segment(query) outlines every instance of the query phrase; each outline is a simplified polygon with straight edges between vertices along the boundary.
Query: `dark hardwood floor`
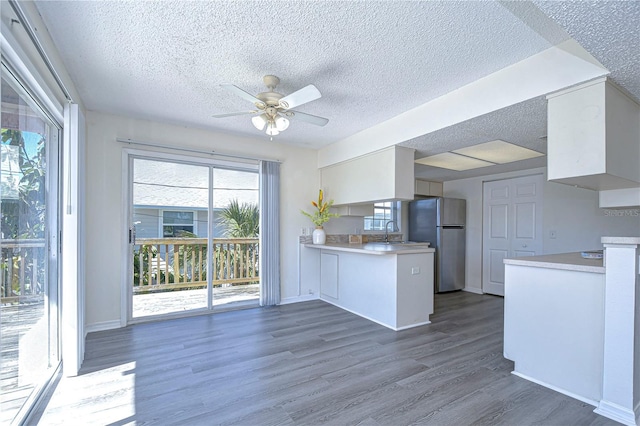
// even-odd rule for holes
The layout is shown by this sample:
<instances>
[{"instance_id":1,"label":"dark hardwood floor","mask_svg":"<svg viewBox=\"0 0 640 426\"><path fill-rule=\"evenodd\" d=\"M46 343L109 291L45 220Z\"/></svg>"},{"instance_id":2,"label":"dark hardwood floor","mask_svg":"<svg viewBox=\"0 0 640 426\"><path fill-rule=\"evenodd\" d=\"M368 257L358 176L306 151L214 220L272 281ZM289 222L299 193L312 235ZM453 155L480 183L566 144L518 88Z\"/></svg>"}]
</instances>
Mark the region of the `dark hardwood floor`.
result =
<instances>
[{"instance_id":1,"label":"dark hardwood floor","mask_svg":"<svg viewBox=\"0 0 640 426\"><path fill-rule=\"evenodd\" d=\"M503 298L457 292L436 296L432 324L400 332L395 332L321 301L308 302L269 308L260 308L137 325L123 329L89 334L86 344L86 359L80 376L61 380L42 413L39 424L122 424L201 425L231 424L246 425L393 425L424 424L441 425L496 424L515 425L602 425L616 423L592 413L593 407L510 374L513 364L502 356Z\"/></svg>"}]
</instances>

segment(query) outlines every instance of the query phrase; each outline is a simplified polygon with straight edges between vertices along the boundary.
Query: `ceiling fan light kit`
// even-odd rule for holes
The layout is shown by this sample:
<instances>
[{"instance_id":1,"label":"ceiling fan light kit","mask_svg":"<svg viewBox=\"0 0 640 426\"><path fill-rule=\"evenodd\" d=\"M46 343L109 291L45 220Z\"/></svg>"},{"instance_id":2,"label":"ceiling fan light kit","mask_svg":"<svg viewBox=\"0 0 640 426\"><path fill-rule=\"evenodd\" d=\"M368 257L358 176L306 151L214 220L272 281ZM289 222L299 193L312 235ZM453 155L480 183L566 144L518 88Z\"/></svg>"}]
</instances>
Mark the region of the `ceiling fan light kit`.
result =
<instances>
[{"instance_id":1,"label":"ceiling fan light kit","mask_svg":"<svg viewBox=\"0 0 640 426\"><path fill-rule=\"evenodd\" d=\"M254 96L232 84L221 84L222 87L253 103L257 110L239 112L214 115L213 118L222 118L231 116L257 114L251 120L255 128L261 131L265 130L269 136L274 136L287 129L290 123L288 117L320 126L328 124L328 119L291 110L294 108L322 97L319 91L314 85L309 85L286 96L274 91L281 80L274 75L265 75L262 80L269 90L258 94Z\"/></svg>"}]
</instances>

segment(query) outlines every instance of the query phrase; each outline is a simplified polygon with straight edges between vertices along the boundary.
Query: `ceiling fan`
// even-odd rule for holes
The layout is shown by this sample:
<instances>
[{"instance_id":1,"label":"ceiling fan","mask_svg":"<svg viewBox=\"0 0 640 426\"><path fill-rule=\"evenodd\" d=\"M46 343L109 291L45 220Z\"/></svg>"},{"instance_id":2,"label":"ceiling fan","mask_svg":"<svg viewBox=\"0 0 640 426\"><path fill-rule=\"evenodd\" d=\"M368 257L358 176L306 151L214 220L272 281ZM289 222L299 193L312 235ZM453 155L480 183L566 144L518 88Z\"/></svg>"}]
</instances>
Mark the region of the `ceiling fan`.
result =
<instances>
[{"instance_id":1,"label":"ceiling fan","mask_svg":"<svg viewBox=\"0 0 640 426\"><path fill-rule=\"evenodd\" d=\"M309 85L286 96L274 91L281 80L277 77L272 75L265 75L262 80L269 90L258 94L254 96L232 84L220 84L223 88L253 103L257 109L253 110L214 115L214 119L242 115L253 115L252 120L253 125L259 130L266 130L267 135L274 136L289 128L289 118L295 119L320 126L326 125L329 120L325 118L292 110L294 108L322 97L319 91L314 85Z\"/></svg>"}]
</instances>

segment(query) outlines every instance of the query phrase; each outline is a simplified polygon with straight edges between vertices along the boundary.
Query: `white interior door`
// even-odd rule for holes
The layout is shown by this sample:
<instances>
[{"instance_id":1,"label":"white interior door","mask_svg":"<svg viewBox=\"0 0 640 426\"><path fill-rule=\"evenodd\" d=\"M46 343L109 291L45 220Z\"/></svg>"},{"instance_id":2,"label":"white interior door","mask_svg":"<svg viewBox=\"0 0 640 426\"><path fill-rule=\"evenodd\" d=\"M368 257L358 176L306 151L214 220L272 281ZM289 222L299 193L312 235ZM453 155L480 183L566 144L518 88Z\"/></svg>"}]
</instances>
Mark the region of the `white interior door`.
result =
<instances>
[{"instance_id":1,"label":"white interior door","mask_svg":"<svg viewBox=\"0 0 640 426\"><path fill-rule=\"evenodd\" d=\"M538 255L542 253L542 189L544 180L542 175L534 175L517 178L485 182L483 190L483 292L504 296L504 267L503 260L507 258Z\"/></svg>"}]
</instances>

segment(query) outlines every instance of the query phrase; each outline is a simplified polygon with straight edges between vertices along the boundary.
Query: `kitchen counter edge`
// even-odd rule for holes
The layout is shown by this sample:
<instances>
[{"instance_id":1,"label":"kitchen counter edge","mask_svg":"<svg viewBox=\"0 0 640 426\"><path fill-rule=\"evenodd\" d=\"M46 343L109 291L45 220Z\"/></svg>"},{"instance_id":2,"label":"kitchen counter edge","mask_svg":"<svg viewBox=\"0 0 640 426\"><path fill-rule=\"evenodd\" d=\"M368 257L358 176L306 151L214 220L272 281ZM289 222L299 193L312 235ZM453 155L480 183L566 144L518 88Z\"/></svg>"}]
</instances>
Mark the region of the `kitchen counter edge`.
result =
<instances>
[{"instance_id":1,"label":"kitchen counter edge","mask_svg":"<svg viewBox=\"0 0 640 426\"><path fill-rule=\"evenodd\" d=\"M383 246L379 249L371 248L364 248L365 244L304 244L304 247L316 249L321 249L356 253L372 255L409 254L424 253L431 253L436 252L434 248L423 245L411 247L411 245L394 245L391 247Z\"/></svg>"},{"instance_id":2,"label":"kitchen counter edge","mask_svg":"<svg viewBox=\"0 0 640 426\"><path fill-rule=\"evenodd\" d=\"M574 253L564 253L504 259L504 264L513 265L565 270L605 274L605 269L603 263L603 259L584 259L579 251Z\"/></svg>"}]
</instances>

